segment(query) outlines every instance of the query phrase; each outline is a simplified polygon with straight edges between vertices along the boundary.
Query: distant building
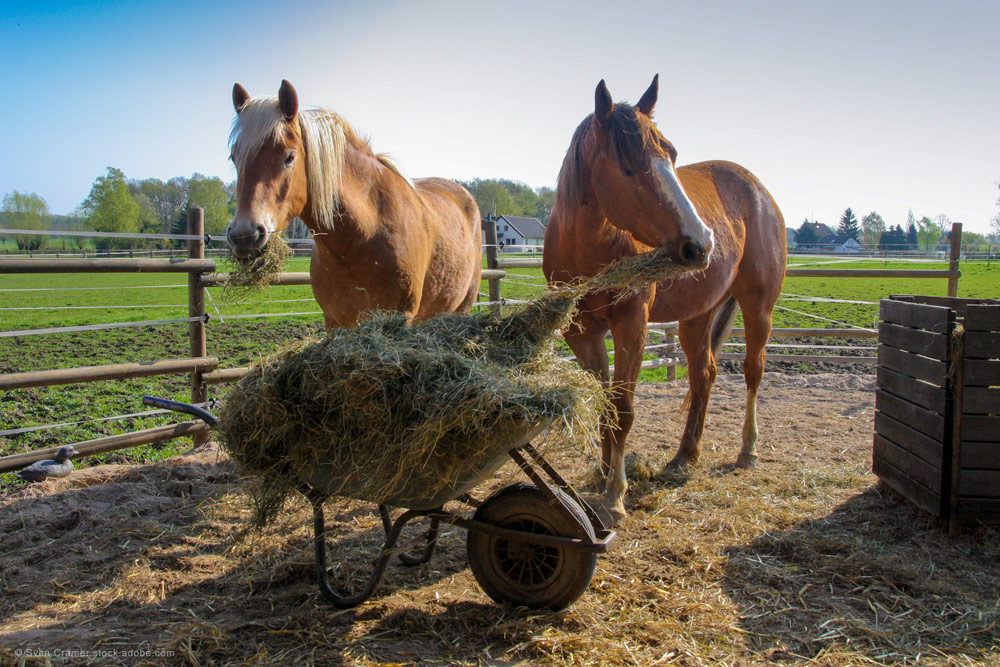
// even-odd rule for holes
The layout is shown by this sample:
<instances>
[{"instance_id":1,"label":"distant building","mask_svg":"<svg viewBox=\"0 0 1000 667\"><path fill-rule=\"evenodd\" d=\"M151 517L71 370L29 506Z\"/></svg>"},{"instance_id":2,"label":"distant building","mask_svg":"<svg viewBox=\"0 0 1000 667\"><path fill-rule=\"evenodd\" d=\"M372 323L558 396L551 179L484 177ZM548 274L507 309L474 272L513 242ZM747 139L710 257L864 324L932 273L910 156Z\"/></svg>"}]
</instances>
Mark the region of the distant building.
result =
<instances>
[{"instance_id":1,"label":"distant building","mask_svg":"<svg viewBox=\"0 0 1000 667\"><path fill-rule=\"evenodd\" d=\"M821 240L820 245L824 251L836 254L860 254L863 249L862 244L852 237L845 235L831 235Z\"/></svg>"},{"instance_id":2,"label":"distant building","mask_svg":"<svg viewBox=\"0 0 1000 667\"><path fill-rule=\"evenodd\" d=\"M796 239L796 235L797 231L793 228L789 227L786 227L786 247L790 249L795 249L797 246Z\"/></svg>"},{"instance_id":3,"label":"distant building","mask_svg":"<svg viewBox=\"0 0 1000 667\"><path fill-rule=\"evenodd\" d=\"M528 251L537 250L540 248L525 248L524 246L540 246L544 245L545 227L538 219L505 215L500 215L495 221L497 232L497 241L501 246L501 250L510 251Z\"/></svg>"}]
</instances>

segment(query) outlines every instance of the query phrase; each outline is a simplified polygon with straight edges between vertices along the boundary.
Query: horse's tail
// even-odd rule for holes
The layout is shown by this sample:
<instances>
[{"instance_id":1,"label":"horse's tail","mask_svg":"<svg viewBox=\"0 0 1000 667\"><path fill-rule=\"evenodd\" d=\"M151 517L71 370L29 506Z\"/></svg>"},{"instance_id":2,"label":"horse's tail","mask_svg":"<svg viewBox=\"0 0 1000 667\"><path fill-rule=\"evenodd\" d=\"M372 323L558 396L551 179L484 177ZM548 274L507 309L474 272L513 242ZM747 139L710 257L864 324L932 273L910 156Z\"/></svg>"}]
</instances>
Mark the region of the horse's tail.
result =
<instances>
[{"instance_id":1,"label":"horse's tail","mask_svg":"<svg viewBox=\"0 0 1000 667\"><path fill-rule=\"evenodd\" d=\"M729 336L738 312L738 305L734 296L730 296L717 312L713 321L711 336L711 346L713 359L717 360L724 344ZM690 406L691 396L689 388L682 403L682 409L687 410Z\"/></svg>"},{"instance_id":2,"label":"horse's tail","mask_svg":"<svg viewBox=\"0 0 1000 667\"><path fill-rule=\"evenodd\" d=\"M723 345L730 335L732 328L738 312L738 305L734 296L730 296L717 312L713 322L711 336L711 345L713 354L713 358L717 360L722 350Z\"/></svg>"}]
</instances>

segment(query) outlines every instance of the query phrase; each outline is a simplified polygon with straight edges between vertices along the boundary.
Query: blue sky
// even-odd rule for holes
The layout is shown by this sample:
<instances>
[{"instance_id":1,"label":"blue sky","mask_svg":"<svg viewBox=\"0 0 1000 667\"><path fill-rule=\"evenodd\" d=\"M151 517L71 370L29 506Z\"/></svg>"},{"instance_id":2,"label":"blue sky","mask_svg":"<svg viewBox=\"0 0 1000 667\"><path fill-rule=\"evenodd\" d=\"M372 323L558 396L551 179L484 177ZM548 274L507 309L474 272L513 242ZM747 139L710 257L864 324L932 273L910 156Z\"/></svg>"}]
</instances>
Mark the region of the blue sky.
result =
<instances>
[{"instance_id":1,"label":"blue sky","mask_svg":"<svg viewBox=\"0 0 1000 667\"><path fill-rule=\"evenodd\" d=\"M1000 133L995 30L1000 23L1000 3L907 1L773 2L430 2L178 2L3 3L0 31L0 146L0 192L31 191L45 197L54 213L67 213L80 204L107 165L120 168L131 178L186 176L199 172L232 180L235 175L226 158L233 82L240 81L253 95L275 94L282 77L296 85L302 105L332 107L371 140L376 150L390 153L408 176L511 178L536 186L553 186L573 129L592 108L594 87L604 77L615 99L637 101L655 72L660 74L660 97L654 119L679 150L681 164L708 159L730 159L753 170L771 191L792 227L809 217L834 225L848 205L860 216L875 209L891 224L904 224L909 208L918 216L944 214L980 233L999 210Z\"/></svg>"}]
</instances>

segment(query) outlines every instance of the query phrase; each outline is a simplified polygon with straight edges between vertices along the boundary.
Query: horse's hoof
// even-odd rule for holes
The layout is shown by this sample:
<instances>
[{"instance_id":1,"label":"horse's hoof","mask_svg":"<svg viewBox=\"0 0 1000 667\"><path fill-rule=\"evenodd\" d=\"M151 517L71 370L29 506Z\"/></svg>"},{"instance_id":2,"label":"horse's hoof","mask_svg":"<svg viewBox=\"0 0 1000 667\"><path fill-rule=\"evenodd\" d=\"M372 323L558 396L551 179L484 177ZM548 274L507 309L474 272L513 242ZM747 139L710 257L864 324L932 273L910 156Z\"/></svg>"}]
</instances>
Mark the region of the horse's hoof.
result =
<instances>
[{"instance_id":1,"label":"horse's hoof","mask_svg":"<svg viewBox=\"0 0 1000 667\"><path fill-rule=\"evenodd\" d=\"M758 455L740 454L738 457L736 464L737 467L745 469L755 468L758 460Z\"/></svg>"},{"instance_id":2,"label":"horse's hoof","mask_svg":"<svg viewBox=\"0 0 1000 667\"><path fill-rule=\"evenodd\" d=\"M620 505L617 507L610 507L606 505L602 505L601 508L600 517L605 525L610 525L610 527L619 527L624 524L627 515L624 507Z\"/></svg>"},{"instance_id":3,"label":"horse's hoof","mask_svg":"<svg viewBox=\"0 0 1000 667\"><path fill-rule=\"evenodd\" d=\"M685 472L696 463L696 459L687 455L680 453L678 453L671 461L667 463L664 469L665 472Z\"/></svg>"}]
</instances>

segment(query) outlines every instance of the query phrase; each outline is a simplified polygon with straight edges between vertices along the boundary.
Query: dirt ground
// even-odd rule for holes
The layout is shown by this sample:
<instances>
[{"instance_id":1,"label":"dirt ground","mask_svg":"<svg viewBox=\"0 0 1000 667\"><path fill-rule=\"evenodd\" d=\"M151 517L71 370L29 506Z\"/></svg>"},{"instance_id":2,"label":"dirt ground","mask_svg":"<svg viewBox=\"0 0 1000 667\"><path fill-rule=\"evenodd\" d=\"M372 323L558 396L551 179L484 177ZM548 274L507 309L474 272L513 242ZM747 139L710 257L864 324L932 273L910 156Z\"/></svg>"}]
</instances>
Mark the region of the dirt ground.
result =
<instances>
[{"instance_id":1,"label":"dirt ground","mask_svg":"<svg viewBox=\"0 0 1000 667\"><path fill-rule=\"evenodd\" d=\"M320 601L314 581L310 512L304 502L288 507L280 524L261 534L243 534L248 510L241 475L211 444L191 453L150 466L100 466L76 471L70 478L21 487L0 500L0 664L474 664L683 664L687 665L828 664L1000 664L1000 540L994 528L978 528L951 539L934 521L880 486L870 472L875 376L767 374L760 398L760 462L755 470L734 469L745 400L741 376L720 376L710 405L702 462L689 474L660 474L682 429L684 383L640 385L630 451L629 517L611 553L601 557L589 591L570 609L556 613L497 606L480 590L466 563L464 531L445 526L433 561L410 569L394 562L375 598L355 609L339 612ZM359 581L383 537L378 517L363 505L341 502L326 511L334 582ZM590 479L593 462L570 451L551 456L556 468L581 485ZM510 464L476 492L479 496L521 477Z\"/></svg>"}]
</instances>

